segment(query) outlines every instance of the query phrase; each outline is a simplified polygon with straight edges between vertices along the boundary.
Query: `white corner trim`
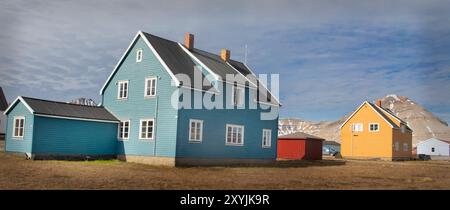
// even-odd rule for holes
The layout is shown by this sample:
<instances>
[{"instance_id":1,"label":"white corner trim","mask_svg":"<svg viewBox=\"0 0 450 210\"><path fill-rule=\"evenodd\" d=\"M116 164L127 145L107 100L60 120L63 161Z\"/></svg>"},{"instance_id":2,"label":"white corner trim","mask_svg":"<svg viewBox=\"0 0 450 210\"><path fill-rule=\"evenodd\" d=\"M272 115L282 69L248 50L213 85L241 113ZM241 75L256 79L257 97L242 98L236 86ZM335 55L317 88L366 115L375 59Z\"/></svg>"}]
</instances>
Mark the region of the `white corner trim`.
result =
<instances>
[{"instance_id":1,"label":"white corner trim","mask_svg":"<svg viewBox=\"0 0 450 210\"><path fill-rule=\"evenodd\" d=\"M138 37L141 37L160 62L175 82L179 87L180 82L175 76L153 47L142 32L143 31L139 30L128 47L119 60L111 73L106 81L102 87L100 91L100 95L103 95L104 89L105 91L106 86L110 81L115 73L127 54L131 49L131 48L136 41Z\"/></svg>"},{"instance_id":2,"label":"white corner trim","mask_svg":"<svg viewBox=\"0 0 450 210\"><path fill-rule=\"evenodd\" d=\"M273 98L277 101L280 106L282 106L282 102L281 104L280 101L277 97L272 94L272 93L263 83L259 82L265 89L269 92L272 97L273 95ZM257 78L257 77L251 69L247 64L243 63L246 68L247 66L247 68L253 75L254 76ZM257 80L259 81L259 79Z\"/></svg>"},{"instance_id":3,"label":"white corner trim","mask_svg":"<svg viewBox=\"0 0 450 210\"><path fill-rule=\"evenodd\" d=\"M81 118L73 117L57 116L53 115L41 114L35 114L35 116L45 117L49 118L66 119L73 120L88 121L99 122L116 123L120 123L117 121L104 120L96 119Z\"/></svg>"},{"instance_id":4,"label":"white corner trim","mask_svg":"<svg viewBox=\"0 0 450 210\"><path fill-rule=\"evenodd\" d=\"M162 58L160 56L158 53L151 44L146 37L142 32L143 31L139 31L138 34L140 34L143 39L148 46L160 62L171 77L175 82L176 85L177 83L177 86L180 86L181 83L180 82L173 73Z\"/></svg>"},{"instance_id":5,"label":"white corner trim","mask_svg":"<svg viewBox=\"0 0 450 210\"><path fill-rule=\"evenodd\" d=\"M339 129L343 129L342 128L357 112L363 107L363 105L367 103L367 101L364 101L349 117L343 122L339 128Z\"/></svg>"},{"instance_id":6,"label":"white corner trim","mask_svg":"<svg viewBox=\"0 0 450 210\"><path fill-rule=\"evenodd\" d=\"M135 42L139 36L141 31L139 31L134 37L131 43L130 43L128 47L119 60L111 73L106 81L102 87L100 91L100 95L103 95L104 89L105 89L107 84L109 83L112 78L112 77L117 70L119 66L122 62L126 55L131 49L132 46Z\"/></svg>"},{"instance_id":7,"label":"white corner trim","mask_svg":"<svg viewBox=\"0 0 450 210\"><path fill-rule=\"evenodd\" d=\"M21 96L18 96L10 105L4 112L4 113L2 114L7 115L12 108L13 107L14 107L17 102L20 101L25 105L25 106L33 115L34 111L26 102Z\"/></svg>"},{"instance_id":8,"label":"white corner trim","mask_svg":"<svg viewBox=\"0 0 450 210\"><path fill-rule=\"evenodd\" d=\"M179 42L178 45L182 48L185 53L186 53L193 59L197 62L204 68L212 75L213 75L217 82L219 79L219 78L217 74L216 74L210 69L194 55L181 44Z\"/></svg>"}]
</instances>

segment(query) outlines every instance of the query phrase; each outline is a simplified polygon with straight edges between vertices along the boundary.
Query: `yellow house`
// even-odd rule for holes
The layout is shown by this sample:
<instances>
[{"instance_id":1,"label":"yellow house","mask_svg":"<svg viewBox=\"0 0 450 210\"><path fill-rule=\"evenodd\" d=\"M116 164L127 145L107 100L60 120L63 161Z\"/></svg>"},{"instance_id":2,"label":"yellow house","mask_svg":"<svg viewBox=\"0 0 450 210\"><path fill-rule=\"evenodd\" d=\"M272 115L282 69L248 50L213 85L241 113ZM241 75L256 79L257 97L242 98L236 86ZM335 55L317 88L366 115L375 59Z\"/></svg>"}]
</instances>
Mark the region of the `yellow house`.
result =
<instances>
[{"instance_id":1,"label":"yellow house","mask_svg":"<svg viewBox=\"0 0 450 210\"><path fill-rule=\"evenodd\" d=\"M412 130L408 127L406 122L395 116L392 112L381 107L381 101L377 101L376 104L365 101L360 105L356 111L352 113L340 127L341 141L341 153L344 158L378 158L388 160L393 160L410 159L412 155Z\"/></svg>"}]
</instances>

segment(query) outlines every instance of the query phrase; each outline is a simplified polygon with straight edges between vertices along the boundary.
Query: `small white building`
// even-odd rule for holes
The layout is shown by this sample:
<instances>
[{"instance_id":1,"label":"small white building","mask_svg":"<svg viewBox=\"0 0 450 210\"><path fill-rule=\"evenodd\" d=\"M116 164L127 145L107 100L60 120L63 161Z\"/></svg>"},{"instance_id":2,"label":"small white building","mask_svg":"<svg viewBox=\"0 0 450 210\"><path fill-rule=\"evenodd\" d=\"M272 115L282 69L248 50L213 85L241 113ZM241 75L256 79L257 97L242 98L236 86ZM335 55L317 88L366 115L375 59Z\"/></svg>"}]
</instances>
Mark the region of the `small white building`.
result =
<instances>
[{"instance_id":1,"label":"small white building","mask_svg":"<svg viewBox=\"0 0 450 210\"><path fill-rule=\"evenodd\" d=\"M417 147L417 154L421 154L430 155L433 160L434 156L436 160L436 157L440 157L444 158L446 157L450 157L450 141L443 140L435 138L431 138L420 142L416 145Z\"/></svg>"}]
</instances>

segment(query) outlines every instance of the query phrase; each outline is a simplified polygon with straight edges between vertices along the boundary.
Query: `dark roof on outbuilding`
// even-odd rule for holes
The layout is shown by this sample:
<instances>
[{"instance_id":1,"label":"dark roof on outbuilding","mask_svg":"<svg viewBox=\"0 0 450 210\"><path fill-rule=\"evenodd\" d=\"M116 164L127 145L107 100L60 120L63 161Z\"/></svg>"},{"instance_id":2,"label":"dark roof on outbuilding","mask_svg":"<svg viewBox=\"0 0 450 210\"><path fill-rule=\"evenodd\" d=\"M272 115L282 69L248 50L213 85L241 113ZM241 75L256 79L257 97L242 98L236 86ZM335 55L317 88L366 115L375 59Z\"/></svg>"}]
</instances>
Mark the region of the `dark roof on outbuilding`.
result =
<instances>
[{"instance_id":1,"label":"dark roof on outbuilding","mask_svg":"<svg viewBox=\"0 0 450 210\"><path fill-rule=\"evenodd\" d=\"M1 87L0 88L0 111L5 111L8 107L8 103L5 96L3 91Z\"/></svg>"},{"instance_id":2,"label":"dark roof on outbuilding","mask_svg":"<svg viewBox=\"0 0 450 210\"><path fill-rule=\"evenodd\" d=\"M324 140L323 145L329 145L340 146L341 144L335 141L325 141Z\"/></svg>"},{"instance_id":3,"label":"dark roof on outbuilding","mask_svg":"<svg viewBox=\"0 0 450 210\"><path fill-rule=\"evenodd\" d=\"M96 120L115 121L120 121L115 117L107 110L101 106L92 106L73 104L62 102L52 101L40 99L31 98L27 97L22 97L25 102L32 108L35 114L39 114L55 116L64 117L76 118Z\"/></svg>"},{"instance_id":4,"label":"dark roof on outbuilding","mask_svg":"<svg viewBox=\"0 0 450 210\"><path fill-rule=\"evenodd\" d=\"M295 133L289 134L277 137L280 139L294 140L299 139L306 139L319 140L323 140L325 139L316 136L301 132L297 132Z\"/></svg>"}]
</instances>

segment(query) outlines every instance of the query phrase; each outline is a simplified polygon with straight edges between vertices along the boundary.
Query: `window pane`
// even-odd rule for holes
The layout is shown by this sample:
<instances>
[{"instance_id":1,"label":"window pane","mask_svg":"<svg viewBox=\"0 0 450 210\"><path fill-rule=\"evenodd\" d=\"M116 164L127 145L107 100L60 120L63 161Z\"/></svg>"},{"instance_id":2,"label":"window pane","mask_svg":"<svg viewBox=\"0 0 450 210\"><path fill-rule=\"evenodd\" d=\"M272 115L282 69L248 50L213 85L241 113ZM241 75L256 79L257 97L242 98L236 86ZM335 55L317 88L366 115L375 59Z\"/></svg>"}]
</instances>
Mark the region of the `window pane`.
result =
<instances>
[{"instance_id":1,"label":"window pane","mask_svg":"<svg viewBox=\"0 0 450 210\"><path fill-rule=\"evenodd\" d=\"M227 129L227 143L231 143L232 141L231 137L232 138L231 136L232 134L232 129L233 128L229 127Z\"/></svg>"},{"instance_id":2,"label":"window pane","mask_svg":"<svg viewBox=\"0 0 450 210\"><path fill-rule=\"evenodd\" d=\"M18 129L16 126L14 129L14 136L18 136L18 132L19 134Z\"/></svg>"},{"instance_id":3,"label":"window pane","mask_svg":"<svg viewBox=\"0 0 450 210\"><path fill-rule=\"evenodd\" d=\"M201 132L200 123L197 123L196 132L195 140L196 138L196 140L200 140L200 136Z\"/></svg>"}]
</instances>

